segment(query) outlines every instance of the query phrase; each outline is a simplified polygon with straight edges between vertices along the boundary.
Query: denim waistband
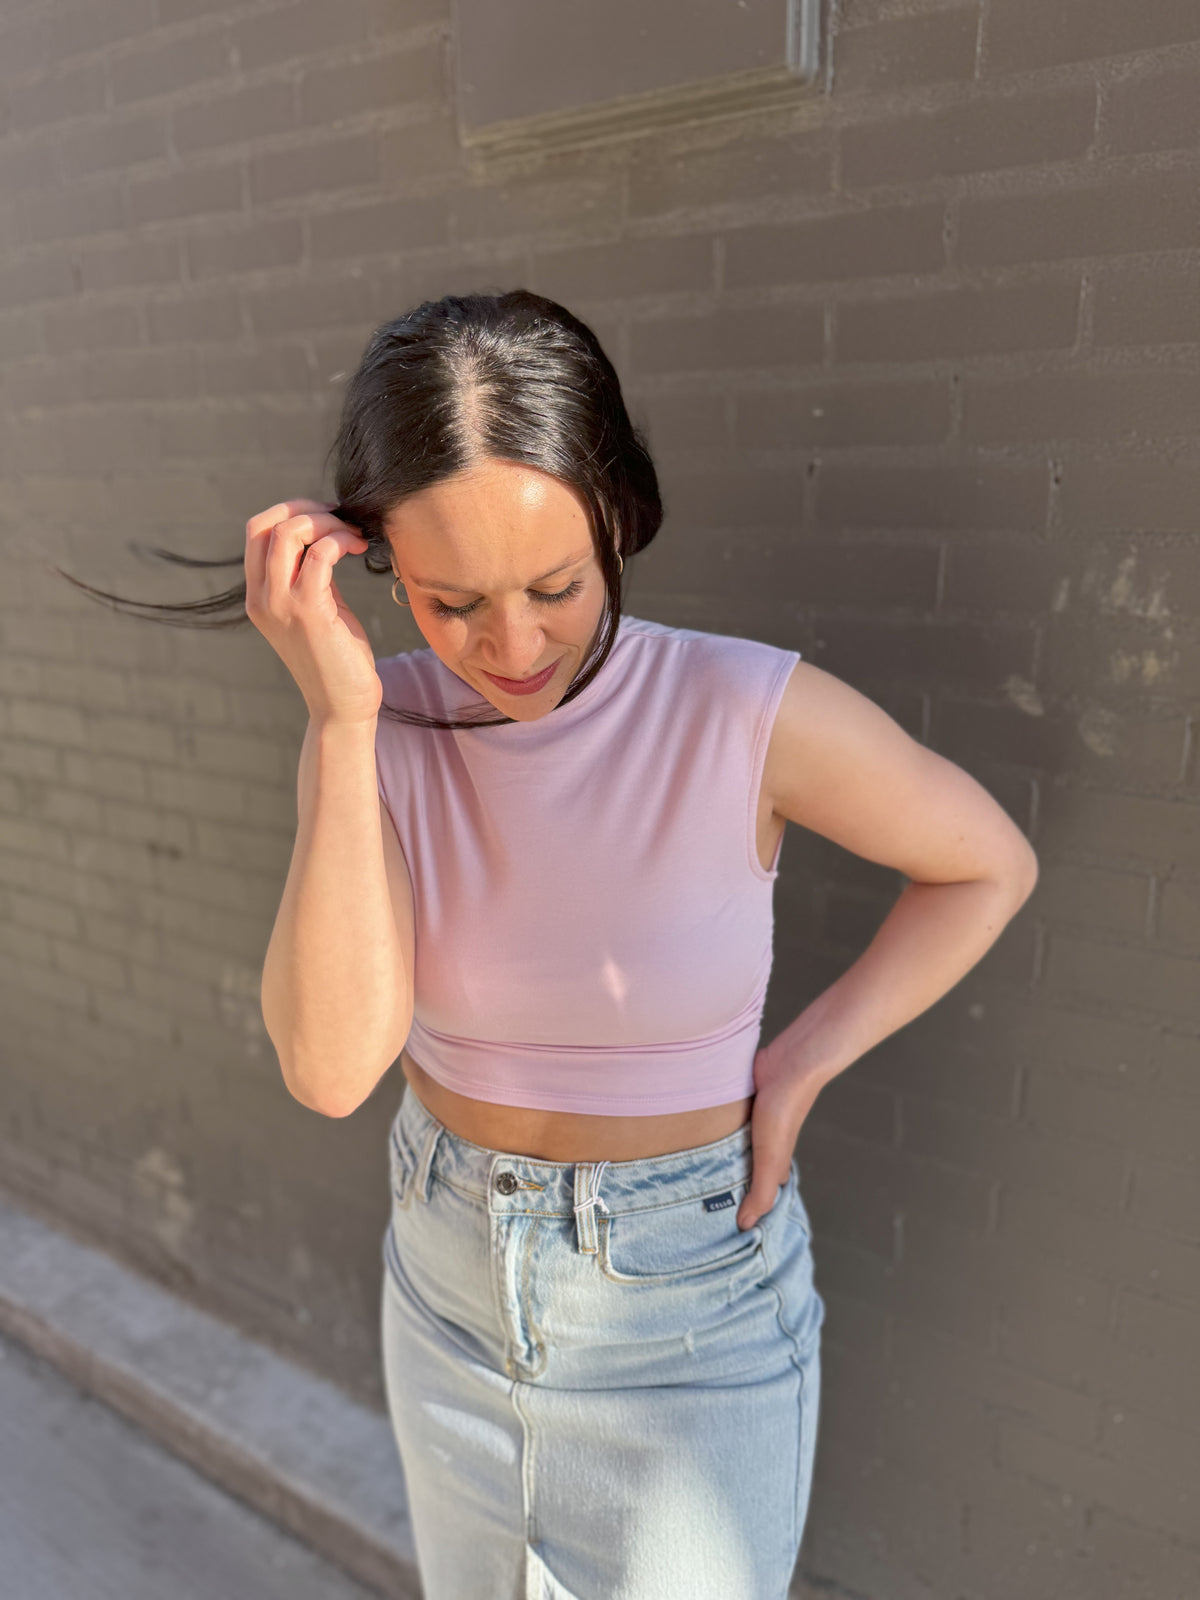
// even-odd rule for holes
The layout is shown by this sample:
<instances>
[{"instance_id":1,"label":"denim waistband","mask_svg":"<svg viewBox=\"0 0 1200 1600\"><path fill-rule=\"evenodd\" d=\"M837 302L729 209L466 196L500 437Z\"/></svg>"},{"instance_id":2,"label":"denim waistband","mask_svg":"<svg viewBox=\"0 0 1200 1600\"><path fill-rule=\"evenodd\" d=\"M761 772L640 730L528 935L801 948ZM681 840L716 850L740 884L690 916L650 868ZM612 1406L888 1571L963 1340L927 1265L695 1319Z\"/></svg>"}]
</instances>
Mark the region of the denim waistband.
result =
<instances>
[{"instance_id":1,"label":"denim waistband","mask_svg":"<svg viewBox=\"0 0 1200 1600\"><path fill-rule=\"evenodd\" d=\"M581 1194L602 1198L607 1213L638 1211L719 1195L749 1182L753 1160L750 1122L719 1140L665 1154L625 1161L559 1162L482 1147L451 1132L430 1113L408 1084L391 1129L393 1148L415 1164L414 1183L419 1194L426 1199L432 1174L494 1211L570 1216L579 1206Z\"/></svg>"}]
</instances>

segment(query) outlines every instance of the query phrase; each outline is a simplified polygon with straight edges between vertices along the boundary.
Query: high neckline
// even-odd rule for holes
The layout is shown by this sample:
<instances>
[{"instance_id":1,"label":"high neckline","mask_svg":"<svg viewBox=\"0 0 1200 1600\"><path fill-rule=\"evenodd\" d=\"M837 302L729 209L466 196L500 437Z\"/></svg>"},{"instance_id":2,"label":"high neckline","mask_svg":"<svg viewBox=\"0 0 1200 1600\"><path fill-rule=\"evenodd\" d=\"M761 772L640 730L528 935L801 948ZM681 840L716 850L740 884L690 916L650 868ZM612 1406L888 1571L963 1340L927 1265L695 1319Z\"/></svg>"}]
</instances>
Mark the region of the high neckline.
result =
<instances>
[{"instance_id":1,"label":"high neckline","mask_svg":"<svg viewBox=\"0 0 1200 1600\"><path fill-rule=\"evenodd\" d=\"M618 658L629 635L627 624L637 621L624 612L619 620L616 637L608 657L598 673L584 689L569 702L559 705L542 717L528 721L512 721L505 723L453 731L523 741L553 736L572 726L618 689L621 674ZM482 708L497 709L494 704L435 657L443 682L442 695L448 716L470 714Z\"/></svg>"}]
</instances>

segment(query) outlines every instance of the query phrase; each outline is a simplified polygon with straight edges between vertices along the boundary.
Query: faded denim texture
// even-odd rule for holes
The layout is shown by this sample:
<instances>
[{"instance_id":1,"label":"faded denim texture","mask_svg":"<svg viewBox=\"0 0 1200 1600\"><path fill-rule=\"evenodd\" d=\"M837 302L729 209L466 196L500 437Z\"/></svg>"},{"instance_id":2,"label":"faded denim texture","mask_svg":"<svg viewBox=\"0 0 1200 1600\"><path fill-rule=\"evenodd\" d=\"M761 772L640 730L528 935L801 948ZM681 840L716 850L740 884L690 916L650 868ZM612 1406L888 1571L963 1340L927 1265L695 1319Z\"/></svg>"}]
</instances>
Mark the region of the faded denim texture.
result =
<instances>
[{"instance_id":1,"label":"faded denim texture","mask_svg":"<svg viewBox=\"0 0 1200 1600\"><path fill-rule=\"evenodd\" d=\"M426 1600L785 1600L808 1510L818 1421L823 1302L814 1285L810 1227L795 1161L771 1211L743 1233L735 1218L751 1172L750 1128L685 1151L635 1161L559 1163L486 1149L450 1134L408 1087L390 1132L392 1215L384 1239L382 1334L388 1404L405 1473Z\"/></svg>"}]
</instances>

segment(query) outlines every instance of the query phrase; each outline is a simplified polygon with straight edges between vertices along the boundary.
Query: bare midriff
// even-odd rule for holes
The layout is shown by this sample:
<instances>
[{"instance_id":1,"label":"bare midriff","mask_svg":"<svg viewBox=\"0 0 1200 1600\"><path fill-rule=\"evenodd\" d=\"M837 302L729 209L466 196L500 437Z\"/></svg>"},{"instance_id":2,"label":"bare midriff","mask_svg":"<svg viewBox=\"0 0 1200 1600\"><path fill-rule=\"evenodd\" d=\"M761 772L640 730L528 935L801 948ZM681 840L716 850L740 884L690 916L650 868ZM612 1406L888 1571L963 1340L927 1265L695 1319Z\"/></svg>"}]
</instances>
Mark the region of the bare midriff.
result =
<instances>
[{"instance_id":1,"label":"bare midriff","mask_svg":"<svg viewBox=\"0 0 1200 1600\"><path fill-rule=\"evenodd\" d=\"M404 1052L400 1060L407 1080L423 1106L451 1132L472 1143L509 1154L559 1162L636 1160L670 1153L715 1141L733 1133L749 1120L754 1097L719 1105L681 1112L635 1117L585 1114L503 1105L462 1095L439 1084Z\"/></svg>"}]
</instances>

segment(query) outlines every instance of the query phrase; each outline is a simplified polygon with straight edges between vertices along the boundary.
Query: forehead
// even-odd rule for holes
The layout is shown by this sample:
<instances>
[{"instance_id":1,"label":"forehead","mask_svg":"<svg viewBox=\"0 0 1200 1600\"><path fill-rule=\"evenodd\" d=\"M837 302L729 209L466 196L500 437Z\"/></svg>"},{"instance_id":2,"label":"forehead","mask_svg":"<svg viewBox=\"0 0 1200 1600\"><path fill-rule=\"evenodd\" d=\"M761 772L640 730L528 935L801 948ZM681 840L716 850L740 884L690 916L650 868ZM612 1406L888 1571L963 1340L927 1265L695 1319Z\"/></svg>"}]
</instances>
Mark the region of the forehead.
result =
<instances>
[{"instance_id":1,"label":"forehead","mask_svg":"<svg viewBox=\"0 0 1200 1600\"><path fill-rule=\"evenodd\" d=\"M405 499L388 516L384 528L402 571L415 580L439 579L477 589L527 583L530 576L592 549L592 538L587 510L577 491L544 472L512 462L489 460Z\"/></svg>"}]
</instances>

